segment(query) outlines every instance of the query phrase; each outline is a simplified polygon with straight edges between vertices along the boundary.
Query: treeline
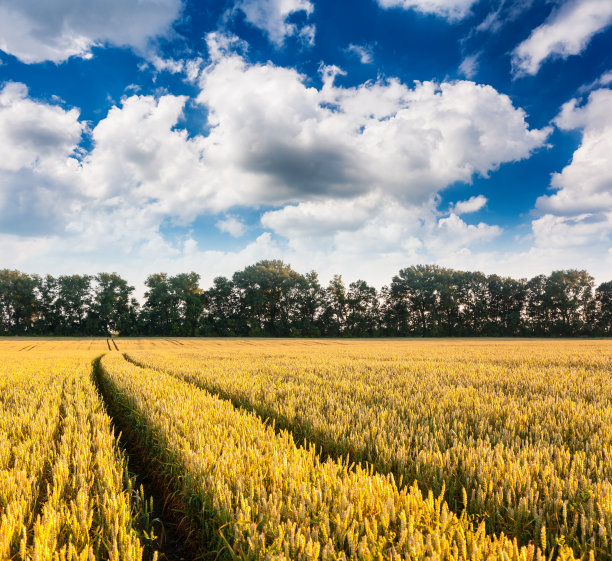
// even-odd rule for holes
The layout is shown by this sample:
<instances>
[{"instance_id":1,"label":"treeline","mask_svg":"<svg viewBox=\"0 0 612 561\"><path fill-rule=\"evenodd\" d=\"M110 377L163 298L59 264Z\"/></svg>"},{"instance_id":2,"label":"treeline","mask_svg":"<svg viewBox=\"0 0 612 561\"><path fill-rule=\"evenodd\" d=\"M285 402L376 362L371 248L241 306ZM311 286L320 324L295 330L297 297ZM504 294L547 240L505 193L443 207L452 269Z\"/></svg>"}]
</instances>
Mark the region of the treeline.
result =
<instances>
[{"instance_id":1,"label":"treeline","mask_svg":"<svg viewBox=\"0 0 612 561\"><path fill-rule=\"evenodd\" d=\"M40 276L7 269L0 270L0 335L40 335L105 336L116 333L126 336L266 336L337 337L410 336L612 336L612 282L606 282L595 288L593 278L584 270L562 270L526 280L454 270L431 265L417 265L400 270L389 285L378 290L361 280L345 285L341 276L334 276L327 286L321 285L315 271L302 275L280 260L265 260L237 272L231 278L217 277L208 290L199 287L200 276L193 272L172 276L162 273L150 275L146 280L145 300L141 305L133 296L134 288L117 274Z\"/></svg>"}]
</instances>

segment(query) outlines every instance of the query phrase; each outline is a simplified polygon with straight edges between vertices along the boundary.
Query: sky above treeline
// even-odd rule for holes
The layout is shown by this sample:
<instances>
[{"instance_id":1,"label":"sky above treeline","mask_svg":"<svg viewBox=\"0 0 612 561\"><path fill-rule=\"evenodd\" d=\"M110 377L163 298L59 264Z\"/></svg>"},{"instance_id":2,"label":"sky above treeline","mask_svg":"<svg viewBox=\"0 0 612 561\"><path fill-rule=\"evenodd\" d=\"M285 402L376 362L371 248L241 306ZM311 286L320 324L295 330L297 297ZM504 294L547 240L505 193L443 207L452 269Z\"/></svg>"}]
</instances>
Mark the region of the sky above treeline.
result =
<instances>
[{"instance_id":1,"label":"sky above treeline","mask_svg":"<svg viewBox=\"0 0 612 561\"><path fill-rule=\"evenodd\" d=\"M349 282L361 278L377 286L388 283L401 267L422 263L522 277L568 268L586 268L599 281L612 280L612 0L104 0L0 0L0 266L29 272L59 274L116 271L138 286L150 272L199 272L204 285L262 259L280 258L302 273L316 269L324 282L338 272Z\"/></svg>"}]
</instances>

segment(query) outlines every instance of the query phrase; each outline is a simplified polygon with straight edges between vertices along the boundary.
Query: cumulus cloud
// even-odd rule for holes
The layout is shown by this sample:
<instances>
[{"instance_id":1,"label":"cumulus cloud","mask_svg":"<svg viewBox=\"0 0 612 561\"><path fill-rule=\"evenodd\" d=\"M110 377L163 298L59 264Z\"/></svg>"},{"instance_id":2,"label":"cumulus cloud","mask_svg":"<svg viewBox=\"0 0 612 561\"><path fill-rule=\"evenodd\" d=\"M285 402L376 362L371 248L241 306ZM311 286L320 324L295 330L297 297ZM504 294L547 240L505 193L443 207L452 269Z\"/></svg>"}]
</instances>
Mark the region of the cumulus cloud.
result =
<instances>
[{"instance_id":1,"label":"cumulus cloud","mask_svg":"<svg viewBox=\"0 0 612 561\"><path fill-rule=\"evenodd\" d=\"M323 68L324 86L320 89L307 86L304 77L294 70L267 64L249 64L241 56L229 55L221 58L203 72L199 102L206 106L211 131L205 142L207 165L214 171L208 179L215 184L215 204L222 208L238 204L279 204L323 197L350 198L378 189L404 200L422 201L455 181L469 182L475 174L485 175L503 162L524 159L544 143L550 130L529 130L523 111L514 107L510 99L493 88L465 81L436 83L425 82L409 87L395 79L370 82L351 88L337 87L333 80L339 68Z\"/></svg>"},{"instance_id":2,"label":"cumulus cloud","mask_svg":"<svg viewBox=\"0 0 612 561\"><path fill-rule=\"evenodd\" d=\"M489 241L502 233L501 228L483 223L476 225L467 224L456 214L452 213L447 217L440 217L437 209L437 200L433 198L419 205L403 204L379 192L374 192L352 200L329 200L318 202L306 202L267 212L261 218L262 225L287 239L290 247L298 253L314 253L318 247L327 247L331 252L365 256L375 254L404 255L404 259L436 260L450 251L466 248Z\"/></svg>"},{"instance_id":3,"label":"cumulus cloud","mask_svg":"<svg viewBox=\"0 0 612 561\"><path fill-rule=\"evenodd\" d=\"M395 8L412 9L425 14L433 14L447 19L451 21L458 21L469 15L471 11L471 7L475 4L477 0L377 0L379 5L384 8Z\"/></svg>"},{"instance_id":4,"label":"cumulus cloud","mask_svg":"<svg viewBox=\"0 0 612 561\"><path fill-rule=\"evenodd\" d=\"M35 221L48 207L60 221L30 235L52 241L48 261L40 260L35 270L43 270L46 262L90 263L97 268L122 262L154 269L164 262L192 269L195 262L216 257L198 249L197 242L188 236L172 243L162 235L166 224L186 227L199 215L210 216L211 223L232 235L241 235L244 226L231 212L232 208L271 205L278 209L263 214L262 225L268 232L249 251L217 255L219 262L244 266L246 258L282 257L307 270L315 266L322 271L350 271L374 259L383 275L413 259L431 261L450 249L463 252L500 234L496 225L469 224L459 217L461 206L449 216L439 214L437 192L457 181L470 182L475 174L485 175L502 163L526 158L546 141L549 130L529 130L525 113L493 88L465 81L406 85L394 79L374 81L346 89L335 84L338 68L323 68L323 86L315 89L297 71L269 64L251 64L231 50L230 40L201 72L199 100L208 117L207 135L190 136L178 125L188 98L174 95L126 97L89 131L87 151L78 147L86 127L78 118L78 112L31 99L23 86L12 84L4 87L5 105L0 107L0 148L6 155L3 173L14 175L3 183L5 195L0 204L6 226L2 240L14 239L16 228L7 221L14 208L27 202ZM40 256L26 243L15 245L31 253L31 263ZM38 191L26 191L24 185L37 185ZM478 204L466 200L463 211ZM14 116L21 105L21 117Z\"/></svg>"},{"instance_id":5,"label":"cumulus cloud","mask_svg":"<svg viewBox=\"0 0 612 561\"><path fill-rule=\"evenodd\" d=\"M308 16L314 12L314 4L309 0L239 0L235 6L244 13L247 22L263 31L274 45L281 47L287 37L295 36L302 39L308 45L314 44L315 27L311 23L300 26L290 21L290 17L296 13L303 12Z\"/></svg>"},{"instance_id":6,"label":"cumulus cloud","mask_svg":"<svg viewBox=\"0 0 612 561\"><path fill-rule=\"evenodd\" d=\"M120 107L113 107L92 131L93 149L84 157L80 171L82 187L89 196L112 201L114 197L129 197L141 204L151 204L159 213L191 219L200 207L202 198L208 197L210 193L203 180L206 167L202 161L203 138L199 136L189 139L186 130L174 128L181 116L187 97L181 96L165 95L159 98L135 95L124 99Z\"/></svg>"},{"instance_id":7,"label":"cumulus cloud","mask_svg":"<svg viewBox=\"0 0 612 561\"><path fill-rule=\"evenodd\" d=\"M487 198L482 195L478 195L471 197L467 200L455 202L452 206L452 211L455 215L459 215L476 212L480 210L485 206L487 202Z\"/></svg>"},{"instance_id":8,"label":"cumulus cloud","mask_svg":"<svg viewBox=\"0 0 612 561\"><path fill-rule=\"evenodd\" d=\"M466 249L475 244L489 241L502 234L502 230L499 226L491 225L481 222L476 225L468 224L461 219L457 214L451 213L448 217L439 219L437 223L437 231L428 242L428 248L439 255L451 251L455 251L459 249Z\"/></svg>"},{"instance_id":9,"label":"cumulus cloud","mask_svg":"<svg viewBox=\"0 0 612 561\"><path fill-rule=\"evenodd\" d=\"M585 213L593 213L612 210L612 170L609 159L612 152L612 115L609 110L612 105L612 89L600 89L591 93L586 104L580 107L576 98L565 104L554 123L562 130L578 129L582 131L582 142L573 155L571 162L559 173L552 175L551 187L555 190L554 194L540 197L537 202L537 208L541 211L570 216Z\"/></svg>"},{"instance_id":10,"label":"cumulus cloud","mask_svg":"<svg viewBox=\"0 0 612 561\"><path fill-rule=\"evenodd\" d=\"M233 237L238 238L242 237L246 232L247 228L245 224L241 221L239 217L234 216L230 215L216 222L216 227L222 232L228 233Z\"/></svg>"},{"instance_id":11,"label":"cumulus cloud","mask_svg":"<svg viewBox=\"0 0 612 561\"><path fill-rule=\"evenodd\" d=\"M64 215L70 210L62 202L62 198L58 193L69 193L71 198L76 193L69 178L78 166L78 147L85 127L79 120L79 112L75 109L67 110L59 106L34 101L29 98L27 87L18 83L7 83L0 91L0 150L2 154L0 161L0 231L18 233L29 236L61 229Z\"/></svg>"},{"instance_id":12,"label":"cumulus cloud","mask_svg":"<svg viewBox=\"0 0 612 561\"><path fill-rule=\"evenodd\" d=\"M21 0L17 2L9 0L0 0L0 49L26 63L35 63L45 61L62 62L72 56L83 57L90 56L92 46L103 44L132 47L143 52L150 39L167 33L181 11L181 0L106 0L102 2L87 0L76 2L69 0L49 0L42 2L35 0Z\"/></svg>"},{"instance_id":13,"label":"cumulus cloud","mask_svg":"<svg viewBox=\"0 0 612 561\"><path fill-rule=\"evenodd\" d=\"M183 74L186 81L192 83L196 83L204 63L203 59L200 57L181 59L175 59L169 58L165 59L157 55L149 53L147 56L149 62L142 62L139 68L142 70L150 66L154 69L155 73L167 72L171 74Z\"/></svg>"},{"instance_id":14,"label":"cumulus cloud","mask_svg":"<svg viewBox=\"0 0 612 561\"><path fill-rule=\"evenodd\" d=\"M582 142L574 153L571 162L559 173L553 174L551 186L555 193L538 198L536 208L542 215L531 223L537 247L578 248L592 254L602 254L612 246L612 170L609 164L612 147L612 115L609 109L612 105L612 89L600 89L591 93L586 104L580 106L575 98L564 105L554 123L562 130L582 130Z\"/></svg>"},{"instance_id":15,"label":"cumulus cloud","mask_svg":"<svg viewBox=\"0 0 612 561\"><path fill-rule=\"evenodd\" d=\"M62 172L82 196L103 202L106 210L126 203L186 223L202 212L221 212L236 206L278 205L324 199L352 199L375 191L418 205L452 182L471 181L474 174L487 174L501 163L525 158L545 141L548 130L529 130L523 111L514 107L507 96L471 82L417 83L411 88L395 80L370 82L351 89L334 86L334 69L325 69L325 85L319 89L307 86L304 78L294 70L267 64L249 64L239 55L221 54L202 73L198 100L207 110L210 134L191 137L178 125L187 97L168 95L158 97L134 95L127 97L91 130L92 148L77 159L73 157L84 127L76 110L68 111L29 99L23 86L8 85L4 91L2 142L7 170L54 166L54 181Z\"/></svg>"},{"instance_id":16,"label":"cumulus cloud","mask_svg":"<svg viewBox=\"0 0 612 561\"><path fill-rule=\"evenodd\" d=\"M2 146L2 158L0 162L0 169L15 171L25 168L51 167L73 154L80 141L84 126L79 120L79 113L77 109L66 110L59 106L36 102L29 98L27 87L20 83L7 83L0 91L0 146Z\"/></svg>"},{"instance_id":17,"label":"cumulus cloud","mask_svg":"<svg viewBox=\"0 0 612 561\"><path fill-rule=\"evenodd\" d=\"M269 211L262 215L261 222L263 226L288 238L321 237L327 237L335 235L338 231L347 231L352 232L360 229L373 216L379 213L384 207L380 193L372 193L355 199L341 200L330 199L317 202L310 201L301 203L297 205L288 205L279 210Z\"/></svg>"},{"instance_id":18,"label":"cumulus cloud","mask_svg":"<svg viewBox=\"0 0 612 561\"><path fill-rule=\"evenodd\" d=\"M580 54L587 46L593 36L612 24L612 3L608 0L570 0L552 13L543 24L532 31L528 38L518 45L513 52L512 59L513 69L516 75L535 75L543 63L550 57L566 58L572 55Z\"/></svg>"}]
</instances>

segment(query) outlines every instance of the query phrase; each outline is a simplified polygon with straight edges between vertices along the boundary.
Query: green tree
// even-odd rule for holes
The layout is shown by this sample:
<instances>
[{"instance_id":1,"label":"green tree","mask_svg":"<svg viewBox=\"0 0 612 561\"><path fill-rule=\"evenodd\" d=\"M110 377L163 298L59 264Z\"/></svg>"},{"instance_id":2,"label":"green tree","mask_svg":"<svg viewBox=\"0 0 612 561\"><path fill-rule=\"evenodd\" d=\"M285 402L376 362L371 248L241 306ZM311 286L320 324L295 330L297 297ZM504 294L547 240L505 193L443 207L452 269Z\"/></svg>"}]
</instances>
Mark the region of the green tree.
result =
<instances>
[{"instance_id":1,"label":"green tree","mask_svg":"<svg viewBox=\"0 0 612 561\"><path fill-rule=\"evenodd\" d=\"M36 293L38 278L16 270L2 269L0 273L0 328L3 333L14 335L31 333L38 309L38 304Z\"/></svg>"},{"instance_id":2,"label":"green tree","mask_svg":"<svg viewBox=\"0 0 612 561\"><path fill-rule=\"evenodd\" d=\"M334 275L330 281L324 292L323 303L323 309L321 317L321 322L324 334L333 337L338 337L344 334L346 326L346 320L348 309L348 301L345 286L341 275Z\"/></svg>"},{"instance_id":3,"label":"green tree","mask_svg":"<svg viewBox=\"0 0 612 561\"><path fill-rule=\"evenodd\" d=\"M599 285L596 291L596 301L597 333L608 336L612 335L612 280Z\"/></svg>"},{"instance_id":4,"label":"green tree","mask_svg":"<svg viewBox=\"0 0 612 561\"><path fill-rule=\"evenodd\" d=\"M233 282L225 277L216 277L213 281L213 286L204 293L207 308L202 323L204 333L209 335L228 336L234 336L239 334L240 328L237 324L237 319L239 312L240 302L239 295L234 286Z\"/></svg>"},{"instance_id":5,"label":"green tree","mask_svg":"<svg viewBox=\"0 0 612 561\"><path fill-rule=\"evenodd\" d=\"M423 336L428 336L434 334L438 331L438 307L440 299L440 279L443 269L435 265L417 265L403 269L393 278L390 289L393 298L396 302L396 307L403 306L404 310L406 328L413 329L416 334Z\"/></svg>"},{"instance_id":6,"label":"green tree","mask_svg":"<svg viewBox=\"0 0 612 561\"><path fill-rule=\"evenodd\" d=\"M488 302L489 308L488 316L489 322L487 334L503 336L519 335L523 332L524 314L528 292L525 280L517 280L507 277L501 277L497 275L489 275L487 279Z\"/></svg>"},{"instance_id":7,"label":"green tree","mask_svg":"<svg viewBox=\"0 0 612 561\"><path fill-rule=\"evenodd\" d=\"M92 290L91 285L92 277L89 275L62 275L57 278L57 298L56 302L59 315L59 327L58 332L63 335L90 335L95 333L95 329L92 324L90 313L92 301Z\"/></svg>"},{"instance_id":8,"label":"green tree","mask_svg":"<svg viewBox=\"0 0 612 561\"><path fill-rule=\"evenodd\" d=\"M316 337L321 335L321 330L319 322L323 300L323 290L319 282L318 275L314 270L305 275L301 281L299 290L295 297L295 311L292 326L293 334L311 337Z\"/></svg>"},{"instance_id":9,"label":"green tree","mask_svg":"<svg viewBox=\"0 0 612 561\"><path fill-rule=\"evenodd\" d=\"M96 333L104 335L109 335L130 323L130 297L135 288L128 285L127 281L122 278L116 273L100 273L94 277L95 284L93 301L91 307L91 314L96 326Z\"/></svg>"},{"instance_id":10,"label":"green tree","mask_svg":"<svg viewBox=\"0 0 612 561\"><path fill-rule=\"evenodd\" d=\"M301 286L306 286L303 282L304 277L295 271L287 264L279 260L264 260L235 273L231 279L240 296L242 320L247 324L250 335L290 335L293 317L297 304L296 289Z\"/></svg>"},{"instance_id":11,"label":"green tree","mask_svg":"<svg viewBox=\"0 0 612 561\"><path fill-rule=\"evenodd\" d=\"M375 288L368 285L364 280L357 280L349 285L348 291L346 295L347 306L346 323L346 333L351 336L371 336L377 333L379 326L379 307L378 296Z\"/></svg>"},{"instance_id":12,"label":"green tree","mask_svg":"<svg viewBox=\"0 0 612 561\"><path fill-rule=\"evenodd\" d=\"M544 275L538 275L530 279L526 284L526 316L528 328L530 333L536 335L545 335L549 334L552 326L551 315L551 305L547 288L547 277Z\"/></svg>"},{"instance_id":13,"label":"green tree","mask_svg":"<svg viewBox=\"0 0 612 561\"><path fill-rule=\"evenodd\" d=\"M148 276L145 281L145 285L148 289L145 293L145 301L142 311L142 321L145 332L150 335L178 335L180 321L178 304L176 296L173 292L167 273L156 273Z\"/></svg>"},{"instance_id":14,"label":"green tree","mask_svg":"<svg viewBox=\"0 0 612 561\"><path fill-rule=\"evenodd\" d=\"M35 329L38 334L45 335L50 335L57 334L61 324L61 314L58 303L59 288L59 284L57 279L50 275L37 278L37 289L38 311L35 325Z\"/></svg>"},{"instance_id":15,"label":"green tree","mask_svg":"<svg viewBox=\"0 0 612 561\"><path fill-rule=\"evenodd\" d=\"M194 336L199 334L199 327L204 307L204 302L205 298L202 289L199 287L200 275L194 272L177 275L169 279L169 287L174 296L175 303L178 307L178 315L180 324L178 330L181 336Z\"/></svg>"},{"instance_id":16,"label":"green tree","mask_svg":"<svg viewBox=\"0 0 612 561\"><path fill-rule=\"evenodd\" d=\"M594 285L594 279L585 270L562 270L552 272L547 281L546 291L548 296L548 301L551 307L551 314L550 318L552 322L551 330L557 335L567 335L588 334L591 328L591 322L594 303L593 291Z\"/></svg>"},{"instance_id":17,"label":"green tree","mask_svg":"<svg viewBox=\"0 0 612 561\"><path fill-rule=\"evenodd\" d=\"M539 275L528 281L527 286L527 314L532 333L542 335L576 335L590 333L595 305L593 293L594 280L586 271L574 270L560 270L552 272L550 276Z\"/></svg>"}]
</instances>

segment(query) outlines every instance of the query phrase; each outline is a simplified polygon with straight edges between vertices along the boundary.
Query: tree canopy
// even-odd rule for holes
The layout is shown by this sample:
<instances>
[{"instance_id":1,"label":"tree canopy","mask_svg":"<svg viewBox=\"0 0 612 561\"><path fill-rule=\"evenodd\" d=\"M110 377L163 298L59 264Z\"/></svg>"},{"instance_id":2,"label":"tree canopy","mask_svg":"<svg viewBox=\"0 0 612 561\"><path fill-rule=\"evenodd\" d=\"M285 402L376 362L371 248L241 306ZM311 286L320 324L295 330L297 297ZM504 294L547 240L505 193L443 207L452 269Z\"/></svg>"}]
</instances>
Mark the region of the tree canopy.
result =
<instances>
[{"instance_id":1,"label":"tree canopy","mask_svg":"<svg viewBox=\"0 0 612 561\"><path fill-rule=\"evenodd\" d=\"M454 270L434 265L415 265L401 269L388 285L378 290L361 279L347 285L341 275L334 275L326 286L322 286L315 270L302 275L281 260L263 260L234 273L231 278L217 277L207 290L200 287L200 275L194 272L177 274L155 273L146 278L144 300L141 305L133 296L134 288L117 274L40 276L7 269L0 270L0 333L6 335L56 335L107 336L111 334L165 336L282 336L322 337L423 336L612 336L612 280L595 287L593 278L585 270L561 270L527 279L521 279Z\"/></svg>"}]
</instances>

